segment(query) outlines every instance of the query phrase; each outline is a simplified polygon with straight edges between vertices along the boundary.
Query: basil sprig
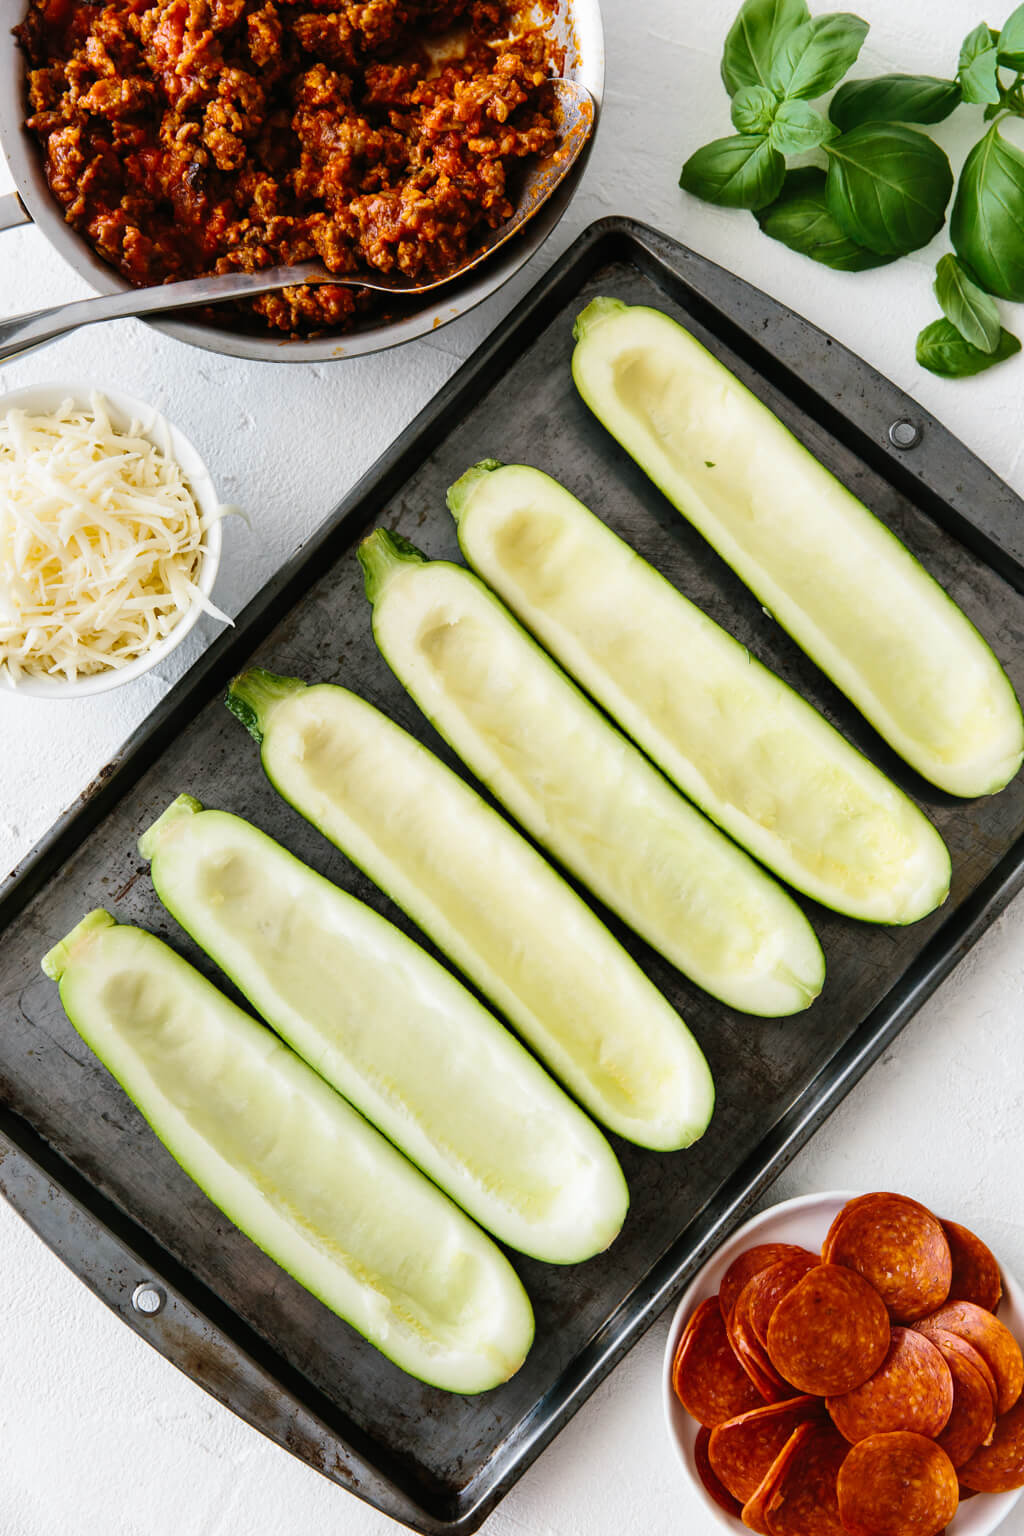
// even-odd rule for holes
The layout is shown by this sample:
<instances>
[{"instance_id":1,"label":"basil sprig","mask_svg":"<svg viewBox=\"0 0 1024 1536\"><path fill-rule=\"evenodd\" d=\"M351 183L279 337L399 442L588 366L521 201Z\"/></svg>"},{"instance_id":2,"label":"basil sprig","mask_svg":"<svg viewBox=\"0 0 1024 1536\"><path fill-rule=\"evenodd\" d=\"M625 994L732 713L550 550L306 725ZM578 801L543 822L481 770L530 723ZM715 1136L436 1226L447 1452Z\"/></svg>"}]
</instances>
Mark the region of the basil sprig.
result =
<instances>
[{"instance_id":1,"label":"basil sprig","mask_svg":"<svg viewBox=\"0 0 1024 1536\"><path fill-rule=\"evenodd\" d=\"M1014 71L1024 71L1024 5L1020 5L1008 19L999 35L998 44L998 64Z\"/></svg>"},{"instance_id":2,"label":"basil sprig","mask_svg":"<svg viewBox=\"0 0 1024 1536\"><path fill-rule=\"evenodd\" d=\"M726 39L721 67L736 133L699 148L683 165L679 184L687 191L715 204L752 210L765 234L821 264L849 273L878 267L927 245L943 227L955 180L946 153L919 127L941 122L962 104L981 107L989 128L963 165L951 216L951 235L956 254L941 258L934 289L944 316L920 333L917 352L922 365L946 377L976 374L1020 350L1019 342L1002 326L995 297L1024 301L1024 156L999 128L1008 115L1024 116L1024 3L1017 7L999 31L981 22L963 39L954 78L896 73L840 83L860 53L869 26L852 12L812 16L804 0L744 0ZM838 85L826 112L812 103ZM816 157L787 171L787 158Z\"/></svg>"},{"instance_id":3,"label":"basil sprig","mask_svg":"<svg viewBox=\"0 0 1024 1536\"><path fill-rule=\"evenodd\" d=\"M959 59L958 76L964 101L972 103L997 103L1000 99L1000 85L998 75L998 33L994 33L986 24L980 24L964 40Z\"/></svg>"},{"instance_id":4,"label":"basil sprig","mask_svg":"<svg viewBox=\"0 0 1024 1536\"><path fill-rule=\"evenodd\" d=\"M856 60L869 28L861 18L848 13L836 13L812 18L780 38L772 55L767 84L781 100L817 98L834 87Z\"/></svg>"},{"instance_id":5,"label":"basil sprig","mask_svg":"<svg viewBox=\"0 0 1024 1536\"><path fill-rule=\"evenodd\" d=\"M773 201L781 189L785 173L785 161L764 134L743 134L716 140L698 150L684 165L679 182L683 189L708 201L724 206L756 210Z\"/></svg>"},{"instance_id":6,"label":"basil sprig","mask_svg":"<svg viewBox=\"0 0 1024 1536\"><path fill-rule=\"evenodd\" d=\"M1024 155L1001 134L996 121L967 157L961 176L951 219L951 236L954 248L987 291L1004 299L1024 301Z\"/></svg>"},{"instance_id":7,"label":"basil sprig","mask_svg":"<svg viewBox=\"0 0 1024 1536\"><path fill-rule=\"evenodd\" d=\"M916 358L921 366L942 377L951 378L971 377L1020 352L1022 342L1003 328L996 346L991 352L982 351L965 339L954 324L944 318L933 322L922 331L917 339Z\"/></svg>"},{"instance_id":8,"label":"basil sprig","mask_svg":"<svg viewBox=\"0 0 1024 1536\"><path fill-rule=\"evenodd\" d=\"M743 86L767 86L772 57L779 41L810 19L810 14L805 0L749 0L743 5L725 41L721 68L722 80L731 97Z\"/></svg>"},{"instance_id":9,"label":"basil sprig","mask_svg":"<svg viewBox=\"0 0 1024 1536\"><path fill-rule=\"evenodd\" d=\"M764 86L742 86L733 97L731 105L731 117L738 134L769 134L779 105L774 93Z\"/></svg>"},{"instance_id":10,"label":"basil sprig","mask_svg":"<svg viewBox=\"0 0 1024 1536\"><path fill-rule=\"evenodd\" d=\"M934 124L947 118L962 101L959 82L927 76L891 74L877 78L849 81L843 84L833 97L829 107L829 117L841 131L846 132L867 122L888 122Z\"/></svg>"},{"instance_id":11,"label":"basil sprig","mask_svg":"<svg viewBox=\"0 0 1024 1536\"><path fill-rule=\"evenodd\" d=\"M938 263L934 290L941 309L948 320L968 343L986 354L993 354L999 345L1002 330L998 308L994 299L974 283L955 256L947 253Z\"/></svg>"},{"instance_id":12,"label":"basil sprig","mask_svg":"<svg viewBox=\"0 0 1024 1536\"><path fill-rule=\"evenodd\" d=\"M780 196L756 215L763 233L822 264L841 271L861 271L882 266L896 259L895 255L881 255L852 240L837 224L826 203L826 174L813 166L788 171Z\"/></svg>"},{"instance_id":13,"label":"basil sprig","mask_svg":"<svg viewBox=\"0 0 1024 1536\"><path fill-rule=\"evenodd\" d=\"M838 128L807 102L799 99L786 100L779 104L769 131L769 141L783 156L800 154L814 149L838 136Z\"/></svg>"},{"instance_id":14,"label":"basil sprig","mask_svg":"<svg viewBox=\"0 0 1024 1536\"><path fill-rule=\"evenodd\" d=\"M935 236L945 223L945 210L953 189L953 174L947 156L930 138L914 129L898 124L864 123L825 146L829 159L825 194L830 212L847 235L878 254L902 255L923 247Z\"/></svg>"}]
</instances>

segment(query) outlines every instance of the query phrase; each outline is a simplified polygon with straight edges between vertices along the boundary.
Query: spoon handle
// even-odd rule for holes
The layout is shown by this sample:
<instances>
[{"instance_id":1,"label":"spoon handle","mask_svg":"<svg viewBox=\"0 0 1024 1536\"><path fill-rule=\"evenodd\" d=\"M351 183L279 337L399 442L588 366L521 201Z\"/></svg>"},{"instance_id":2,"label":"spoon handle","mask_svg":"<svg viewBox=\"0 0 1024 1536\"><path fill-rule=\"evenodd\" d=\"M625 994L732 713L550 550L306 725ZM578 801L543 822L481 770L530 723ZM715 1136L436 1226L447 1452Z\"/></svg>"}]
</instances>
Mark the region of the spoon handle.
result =
<instances>
[{"instance_id":1,"label":"spoon handle","mask_svg":"<svg viewBox=\"0 0 1024 1536\"><path fill-rule=\"evenodd\" d=\"M140 316L198 306L222 300L250 296L304 282L323 280L328 275L317 261L287 267L270 268L259 272L202 277L175 283L125 291L43 309L0 321L0 363L42 346L73 329L101 321Z\"/></svg>"}]
</instances>

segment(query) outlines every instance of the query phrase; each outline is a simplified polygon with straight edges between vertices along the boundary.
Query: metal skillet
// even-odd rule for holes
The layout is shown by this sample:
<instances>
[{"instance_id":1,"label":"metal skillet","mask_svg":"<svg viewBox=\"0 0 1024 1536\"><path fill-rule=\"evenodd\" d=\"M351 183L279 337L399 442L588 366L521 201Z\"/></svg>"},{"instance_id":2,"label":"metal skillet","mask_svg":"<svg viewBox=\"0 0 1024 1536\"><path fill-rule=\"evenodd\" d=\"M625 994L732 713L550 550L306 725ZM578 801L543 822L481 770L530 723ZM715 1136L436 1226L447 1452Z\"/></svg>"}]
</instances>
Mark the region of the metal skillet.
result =
<instances>
[{"instance_id":1,"label":"metal skillet","mask_svg":"<svg viewBox=\"0 0 1024 1536\"><path fill-rule=\"evenodd\" d=\"M208 276L64 304L0 321L0 363L39 347L80 326L113 319L144 316L214 304L301 284L329 284L411 296L428 293L469 273L511 239L538 212L567 177L591 136L595 119L594 104L586 89L571 80L551 80L546 88L555 97L559 135L553 153L528 168L513 217L489 233L483 244L457 269L421 280L388 273L334 275L317 260L253 272Z\"/></svg>"},{"instance_id":2,"label":"metal skillet","mask_svg":"<svg viewBox=\"0 0 1024 1536\"><path fill-rule=\"evenodd\" d=\"M482 302L514 275L542 245L566 210L580 178L593 138L593 132L581 155L555 192L519 236L456 282L451 281L406 313L371 319L356 329L290 340L272 332L245 331L231 326L229 321L198 319L189 314L156 315L148 322L165 334L200 348L240 358L277 362L312 362L370 354L428 334ZM97 294L126 294L132 291L120 274L101 260L82 237L64 220L62 209L48 190L38 146L23 125L25 114L25 58L9 29L23 12L28 0L0 0L0 147L16 186L16 194L0 197L0 232L34 221L51 244ZM563 75L586 88L599 116L604 83L605 55L599 0L564 0L555 15L545 3L523 8L522 22L536 21L548 27L554 44L567 50Z\"/></svg>"}]
</instances>

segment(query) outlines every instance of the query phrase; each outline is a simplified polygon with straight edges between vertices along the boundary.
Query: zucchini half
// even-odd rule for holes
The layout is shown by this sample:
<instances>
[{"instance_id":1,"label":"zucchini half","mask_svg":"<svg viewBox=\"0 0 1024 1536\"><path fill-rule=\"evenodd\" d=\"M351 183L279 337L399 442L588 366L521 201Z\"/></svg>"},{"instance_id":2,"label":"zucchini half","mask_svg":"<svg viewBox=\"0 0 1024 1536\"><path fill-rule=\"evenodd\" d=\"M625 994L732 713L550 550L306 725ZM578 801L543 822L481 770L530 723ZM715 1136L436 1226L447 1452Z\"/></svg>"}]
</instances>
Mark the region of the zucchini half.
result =
<instances>
[{"instance_id":1,"label":"zucchini half","mask_svg":"<svg viewBox=\"0 0 1024 1536\"><path fill-rule=\"evenodd\" d=\"M547 649L705 813L778 876L817 901L854 918L894 924L912 923L940 905L948 895L951 861L939 834L916 806L803 699L716 625L555 480L533 468L487 461L467 472L447 493L462 549L471 567L494 589Z\"/></svg>"},{"instance_id":2,"label":"zucchini half","mask_svg":"<svg viewBox=\"0 0 1024 1536\"><path fill-rule=\"evenodd\" d=\"M286 1271L405 1371L444 1390L473 1394L497 1386L519 1370L533 1340L533 1315L527 1296L507 1259L473 1223L303 1062L157 938L98 910L91 913L42 960L44 972L59 983L61 1000L71 1023L132 1099L171 1154L225 1215Z\"/></svg>"},{"instance_id":3,"label":"zucchini half","mask_svg":"<svg viewBox=\"0 0 1024 1536\"><path fill-rule=\"evenodd\" d=\"M643 1146L665 1151L687 1146L703 1134L711 1117L715 1089L705 1057L680 1017L586 904L536 850L447 765L369 703L340 686L305 684L254 668L232 681L227 703L260 743L263 768L278 791L389 895L502 1013L590 1113L615 1132Z\"/></svg>"},{"instance_id":4,"label":"zucchini half","mask_svg":"<svg viewBox=\"0 0 1024 1536\"><path fill-rule=\"evenodd\" d=\"M896 537L792 436L774 414L672 318L656 310L602 298L590 303L576 321L572 371L579 393L608 430L750 588L772 615L905 760L931 782L952 795L971 797L997 792L1015 775L1024 757L1024 723L1016 696L994 653L956 604Z\"/></svg>"},{"instance_id":5,"label":"zucchini half","mask_svg":"<svg viewBox=\"0 0 1024 1536\"><path fill-rule=\"evenodd\" d=\"M393 671L453 748L534 838L545 846L611 909L703 988L740 1011L769 1016L788 1015L808 1007L822 986L825 960L806 917L786 893L684 799L578 690L479 580L460 566L428 561L406 541L378 529L359 546L378 648Z\"/></svg>"},{"instance_id":6,"label":"zucchini half","mask_svg":"<svg viewBox=\"0 0 1024 1536\"><path fill-rule=\"evenodd\" d=\"M144 834L139 844L161 901L281 1037L480 1224L511 1247L551 1263L576 1263L606 1249L618 1233L628 1208L628 1189L607 1140L515 1038L446 969L378 913L326 880L248 822L181 795Z\"/></svg>"}]
</instances>

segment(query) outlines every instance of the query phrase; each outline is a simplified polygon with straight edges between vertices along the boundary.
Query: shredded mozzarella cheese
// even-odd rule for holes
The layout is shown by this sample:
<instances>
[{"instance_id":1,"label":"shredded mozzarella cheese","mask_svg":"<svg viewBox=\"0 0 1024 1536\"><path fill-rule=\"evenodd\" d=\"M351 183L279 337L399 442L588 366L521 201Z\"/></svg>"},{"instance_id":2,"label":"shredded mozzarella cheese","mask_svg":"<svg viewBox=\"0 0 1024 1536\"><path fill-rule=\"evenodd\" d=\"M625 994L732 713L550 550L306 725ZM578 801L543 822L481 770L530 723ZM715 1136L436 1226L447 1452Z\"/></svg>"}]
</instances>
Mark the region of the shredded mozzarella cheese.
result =
<instances>
[{"instance_id":1,"label":"shredded mozzarella cheese","mask_svg":"<svg viewBox=\"0 0 1024 1536\"><path fill-rule=\"evenodd\" d=\"M197 584L207 529L178 463L148 440L136 420L125 433L113 428L104 398L94 393L88 411L67 399L54 414L34 415L12 408L0 421L0 676L15 685L22 676L48 675L69 680L125 665L146 653L173 630L194 603L223 622L232 622L209 602Z\"/></svg>"}]
</instances>

